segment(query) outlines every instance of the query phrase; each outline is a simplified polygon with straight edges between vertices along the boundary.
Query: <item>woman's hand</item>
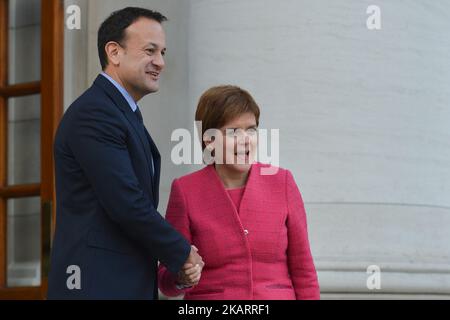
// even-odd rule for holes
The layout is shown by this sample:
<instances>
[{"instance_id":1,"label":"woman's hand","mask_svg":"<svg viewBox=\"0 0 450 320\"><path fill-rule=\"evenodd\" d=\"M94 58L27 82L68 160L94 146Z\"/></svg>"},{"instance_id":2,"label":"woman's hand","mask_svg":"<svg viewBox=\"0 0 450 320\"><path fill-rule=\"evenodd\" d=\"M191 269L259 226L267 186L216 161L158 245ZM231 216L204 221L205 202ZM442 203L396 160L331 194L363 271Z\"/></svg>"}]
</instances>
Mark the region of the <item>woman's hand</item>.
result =
<instances>
[{"instance_id":1,"label":"woman's hand","mask_svg":"<svg viewBox=\"0 0 450 320\"><path fill-rule=\"evenodd\" d=\"M182 269L178 274L177 284L187 287L191 287L197 285L199 282L201 277L201 273L203 268L205 264L204 264L203 260L200 260L200 262L195 264L188 262L184 265ZM195 246L192 246L192 250L197 254L198 250Z\"/></svg>"},{"instance_id":2,"label":"woman's hand","mask_svg":"<svg viewBox=\"0 0 450 320\"><path fill-rule=\"evenodd\" d=\"M199 282L201 277L202 266L199 264L194 265L189 263L184 265L182 270L178 273L178 276L177 283L182 285L186 287L196 286Z\"/></svg>"}]
</instances>

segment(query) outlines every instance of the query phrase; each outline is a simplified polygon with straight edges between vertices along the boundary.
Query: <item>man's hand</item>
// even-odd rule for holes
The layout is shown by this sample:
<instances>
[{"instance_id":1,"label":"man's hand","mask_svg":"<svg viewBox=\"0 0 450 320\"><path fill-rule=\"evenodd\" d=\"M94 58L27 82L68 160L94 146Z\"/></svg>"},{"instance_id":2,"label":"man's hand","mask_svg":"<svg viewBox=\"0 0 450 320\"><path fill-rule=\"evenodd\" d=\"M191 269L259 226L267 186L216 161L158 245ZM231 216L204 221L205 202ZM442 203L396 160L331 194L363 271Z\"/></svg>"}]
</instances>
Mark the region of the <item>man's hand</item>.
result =
<instances>
[{"instance_id":1,"label":"man's hand","mask_svg":"<svg viewBox=\"0 0 450 320\"><path fill-rule=\"evenodd\" d=\"M205 264L204 263L201 257L198 253L198 249L194 246L191 246L191 251L189 256L181 271L178 274L178 283L187 287L193 286L198 284L200 280L201 276L201 272Z\"/></svg>"},{"instance_id":2,"label":"man's hand","mask_svg":"<svg viewBox=\"0 0 450 320\"><path fill-rule=\"evenodd\" d=\"M190 264L194 265L194 266L198 264L199 265L203 268L204 264L202 257L198 254L198 249L194 246L192 244L191 249L191 251L185 264Z\"/></svg>"}]
</instances>

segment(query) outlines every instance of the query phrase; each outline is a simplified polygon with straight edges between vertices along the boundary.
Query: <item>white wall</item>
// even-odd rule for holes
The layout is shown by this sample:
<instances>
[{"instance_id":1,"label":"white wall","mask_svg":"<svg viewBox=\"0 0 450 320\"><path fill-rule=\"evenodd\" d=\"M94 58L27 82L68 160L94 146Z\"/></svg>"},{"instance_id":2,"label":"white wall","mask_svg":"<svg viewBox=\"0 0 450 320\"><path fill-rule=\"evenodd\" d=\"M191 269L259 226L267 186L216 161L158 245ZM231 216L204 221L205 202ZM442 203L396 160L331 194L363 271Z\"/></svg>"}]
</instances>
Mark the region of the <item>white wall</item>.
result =
<instances>
[{"instance_id":1,"label":"white wall","mask_svg":"<svg viewBox=\"0 0 450 320\"><path fill-rule=\"evenodd\" d=\"M85 91L90 84L88 77L89 66L88 65L88 52L87 48L88 44L88 0L64 0L64 6L66 9L73 5L79 6L81 12L80 23L81 21L80 29L71 29L65 28L64 37L64 109L66 110L73 101ZM66 19L68 18L68 14L66 12Z\"/></svg>"},{"instance_id":2,"label":"white wall","mask_svg":"<svg viewBox=\"0 0 450 320\"><path fill-rule=\"evenodd\" d=\"M403 294L450 296L450 128L450 62L448 58L450 39L446 31L450 26L450 4L446 1L356 1L295 0L271 1L252 0L118 1L90 1L88 5L87 48L87 83L91 83L100 69L97 56L96 35L98 26L111 11L130 4L158 9L170 18L166 25L168 43L167 68L160 91L140 102L146 124L157 143L164 158L160 209L164 212L171 180L193 168L176 166L169 162L171 149L170 134L174 128L191 128L197 100L201 93L210 86L227 83L240 85L252 93L262 109L261 128L280 128L280 165L292 171L301 189L308 213L310 238L324 297L367 297L375 292L366 288L366 268L374 263L382 269L382 289L376 292L389 294L384 297L407 297ZM366 27L366 8L373 3L379 5L382 13L382 31L369 31Z\"/></svg>"},{"instance_id":3,"label":"white wall","mask_svg":"<svg viewBox=\"0 0 450 320\"><path fill-rule=\"evenodd\" d=\"M292 170L301 188L308 212L311 241L323 292L355 292L368 293L366 267L372 264L380 265L382 272L382 292L399 293L450 293L450 150L449 146L450 100L450 64L448 58L450 39L445 31L449 26L450 5L444 1L376 1L382 12L382 31L369 31L366 27L366 9L374 1L301 1L295 0L273 1L244 0L239 2L191 0L190 39L190 101L192 105L203 90L214 84L233 83L249 89L262 107L262 128L280 128L281 165Z\"/></svg>"}]
</instances>

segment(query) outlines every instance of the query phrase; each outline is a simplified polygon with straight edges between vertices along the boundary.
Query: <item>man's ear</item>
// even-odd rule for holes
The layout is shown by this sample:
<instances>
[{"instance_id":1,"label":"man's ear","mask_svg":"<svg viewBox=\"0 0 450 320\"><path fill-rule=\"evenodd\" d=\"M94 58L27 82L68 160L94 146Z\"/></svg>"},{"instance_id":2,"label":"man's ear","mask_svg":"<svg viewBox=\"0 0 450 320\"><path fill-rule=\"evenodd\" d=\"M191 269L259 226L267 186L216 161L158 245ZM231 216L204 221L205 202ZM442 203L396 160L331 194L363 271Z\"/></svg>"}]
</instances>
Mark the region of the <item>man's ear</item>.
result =
<instances>
[{"instance_id":1,"label":"man's ear","mask_svg":"<svg viewBox=\"0 0 450 320\"><path fill-rule=\"evenodd\" d=\"M121 47L120 46L117 42L111 41L105 45L105 51L107 55L109 61L112 65L117 66L120 64Z\"/></svg>"}]
</instances>

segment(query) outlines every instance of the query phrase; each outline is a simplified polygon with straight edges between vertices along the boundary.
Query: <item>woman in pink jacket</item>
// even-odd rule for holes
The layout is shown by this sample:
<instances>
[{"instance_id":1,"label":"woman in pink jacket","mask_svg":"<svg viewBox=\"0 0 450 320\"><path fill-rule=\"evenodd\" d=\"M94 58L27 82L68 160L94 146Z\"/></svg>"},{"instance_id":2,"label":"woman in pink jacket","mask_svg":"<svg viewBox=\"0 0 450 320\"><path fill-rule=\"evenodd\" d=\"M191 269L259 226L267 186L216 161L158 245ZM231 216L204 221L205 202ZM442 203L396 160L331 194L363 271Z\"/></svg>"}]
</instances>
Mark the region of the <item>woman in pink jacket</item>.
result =
<instances>
[{"instance_id":1,"label":"woman in pink jacket","mask_svg":"<svg viewBox=\"0 0 450 320\"><path fill-rule=\"evenodd\" d=\"M197 248L205 264L200 277L200 270L190 265L186 266L186 272L178 275L172 274L161 264L159 271L159 287L166 296L177 296L183 294L186 300L234 299L245 300L275 300L320 299L319 286L308 239L306 215L301 195L291 173L287 170L272 167L254 162L257 143L257 132L260 110L249 93L236 86L221 86L208 89L200 99L196 114L196 121L201 121L204 154L211 155L212 163L203 169L173 181L166 215L166 219Z\"/></svg>"}]
</instances>

